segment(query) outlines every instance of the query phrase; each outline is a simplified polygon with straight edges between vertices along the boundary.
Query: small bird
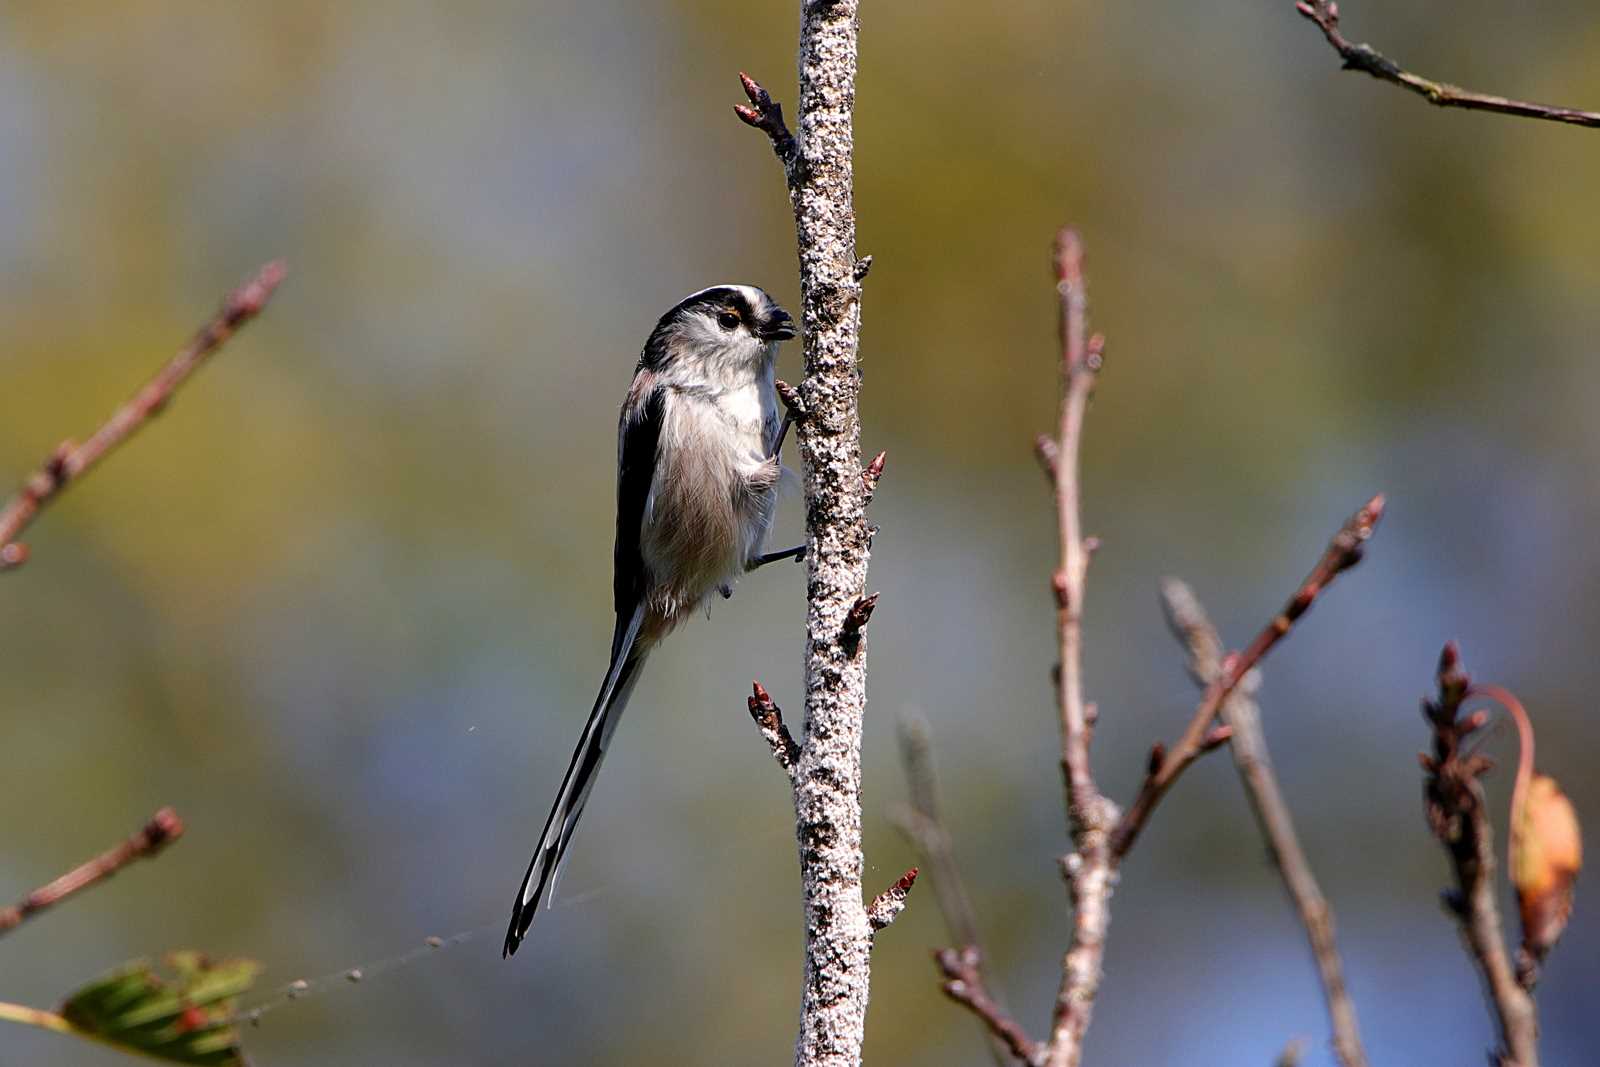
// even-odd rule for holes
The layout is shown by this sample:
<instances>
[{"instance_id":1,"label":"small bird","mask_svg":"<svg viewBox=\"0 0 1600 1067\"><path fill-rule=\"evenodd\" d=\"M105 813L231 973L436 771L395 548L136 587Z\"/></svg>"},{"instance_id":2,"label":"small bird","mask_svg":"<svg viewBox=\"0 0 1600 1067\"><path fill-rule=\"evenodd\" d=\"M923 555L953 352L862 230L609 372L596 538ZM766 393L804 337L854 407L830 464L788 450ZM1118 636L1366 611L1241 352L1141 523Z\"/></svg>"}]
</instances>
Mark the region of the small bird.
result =
<instances>
[{"instance_id":1,"label":"small bird","mask_svg":"<svg viewBox=\"0 0 1600 1067\"><path fill-rule=\"evenodd\" d=\"M608 669L513 906L503 954L513 955L532 923L541 897L548 897L606 749L650 650L715 592L730 596L733 582L745 572L778 559L801 557L804 547L762 556L761 549L774 511L782 469L778 454L789 423L779 417L773 373L779 343L795 336L793 320L766 292L751 285L719 285L691 294L661 316L643 348L619 418L617 512L614 566L615 625Z\"/></svg>"}]
</instances>

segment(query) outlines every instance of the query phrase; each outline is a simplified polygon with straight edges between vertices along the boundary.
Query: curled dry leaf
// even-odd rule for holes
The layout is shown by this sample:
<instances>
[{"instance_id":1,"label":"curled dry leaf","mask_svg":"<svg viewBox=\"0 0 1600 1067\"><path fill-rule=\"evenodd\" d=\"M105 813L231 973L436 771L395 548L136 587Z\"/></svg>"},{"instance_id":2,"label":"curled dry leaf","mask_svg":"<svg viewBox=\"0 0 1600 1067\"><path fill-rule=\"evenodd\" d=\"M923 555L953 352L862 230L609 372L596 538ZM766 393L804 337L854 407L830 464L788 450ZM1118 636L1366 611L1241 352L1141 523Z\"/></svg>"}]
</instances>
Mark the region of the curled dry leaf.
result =
<instances>
[{"instance_id":1,"label":"curled dry leaf","mask_svg":"<svg viewBox=\"0 0 1600 1067\"><path fill-rule=\"evenodd\" d=\"M1511 842L1511 874L1517 893L1523 929L1523 948L1534 960L1541 960L1559 940L1571 913L1574 883L1582 865L1582 845L1578 821L1573 806L1552 776L1534 774L1517 811L1513 812Z\"/></svg>"}]
</instances>

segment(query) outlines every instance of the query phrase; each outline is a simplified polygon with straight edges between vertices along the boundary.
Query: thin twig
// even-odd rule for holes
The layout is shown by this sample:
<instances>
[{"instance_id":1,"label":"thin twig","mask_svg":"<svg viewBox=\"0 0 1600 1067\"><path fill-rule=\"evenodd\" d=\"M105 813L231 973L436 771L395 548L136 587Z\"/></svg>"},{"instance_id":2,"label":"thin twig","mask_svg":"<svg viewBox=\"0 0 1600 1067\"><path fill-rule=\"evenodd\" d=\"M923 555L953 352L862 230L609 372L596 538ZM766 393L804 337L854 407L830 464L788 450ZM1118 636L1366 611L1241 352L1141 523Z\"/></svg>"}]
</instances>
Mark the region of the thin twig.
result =
<instances>
[{"instance_id":1,"label":"thin twig","mask_svg":"<svg viewBox=\"0 0 1600 1067\"><path fill-rule=\"evenodd\" d=\"M1588 127L1600 127L1600 113L1520 101L1472 91L1426 78L1407 71L1369 45L1352 43L1339 31L1339 8L1333 0L1302 0L1296 4L1297 11L1320 28L1325 38L1341 57L1345 69L1360 71L1410 90L1434 105L1482 111L1547 120Z\"/></svg>"},{"instance_id":2,"label":"thin twig","mask_svg":"<svg viewBox=\"0 0 1600 1067\"><path fill-rule=\"evenodd\" d=\"M170 808L164 807L155 813L145 826L120 844L31 892L18 903L0 910L0 937L28 919L73 894L93 886L138 859L154 857L167 845L182 835L184 828L181 818Z\"/></svg>"},{"instance_id":3,"label":"thin twig","mask_svg":"<svg viewBox=\"0 0 1600 1067\"><path fill-rule=\"evenodd\" d=\"M1384 510L1384 496L1379 493L1358 510L1334 536L1323 556L1285 605L1263 628L1244 651L1223 657L1221 673L1210 683L1182 739L1148 773L1132 806L1124 815L1113 836L1112 851L1119 859L1129 851L1157 803L1183 771L1210 747L1214 747L1213 724L1225 700L1243 679L1290 630L1338 575L1357 564Z\"/></svg>"},{"instance_id":4,"label":"thin twig","mask_svg":"<svg viewBox=\"0 0 1600 1067\"><path fill-rule=\"evenodd\" d=\"M0 1002L0 1021L30 1026L70 1035L79 1033L64 1016L56 1012L8 1002Z\"/></svg>"},{"instance_id":5,"label":"thin twig","mask_svg":"<svg viewBox=\"0 0 1600 1067\"><path fill-rule=\"evenodd\" d=\"M910 796L909 804L894 806L889 818L918 851L930 874L934 895L951 940L965 951L971 949L978 987L984 991L984 998L1004 1011L1003 1000L988 989L987 977L982 971L981 942L973 906L956 858L950 833L943 822L936 765L932 749L929 725L925 716L908 710L899 717L897 730ZM1012 1061L1007 1044L994 1034L989 1024L979 1017L978 1024L984 1028L993 1061L1000 1067Z\"/></svg>"},{"instance_id":6,"label":"thin twig","mask_svg":"<svg viewBox=\"0 0 1600 1067\"><path fill-rule=\"evenodd\" d=\"M1073 905L1073 932L1062 962L1062 977L1054 1008L1045 1061L1053 1067L1077 1067L1100 981L1114 875L1114 857L1108 845L1119 811L1095 786L1089 758L1091 731L1083 689L1082 626L1086 574L1093 546L1083 535L1080 510L1080 450L1084 418L1103 359L1104 338L1088 336L1082 244L1076 232L1065 228L1058 233L1053 258L1058 297L1062 398L1052 468L1059 531L1060 561L1052 579L1057 608L1058 665L1057 698L1061 732L1061 756L1068 827L1075 849L1061 863Z\"/></svg>"},{"instance_id":7,"label":"thin twig","mask_svg":"<svg viewBox=\"0 0 1600 1067\"><path fill-rule=\"evenodd\" d=\"M898 879L882 892L876 896L867 909L869 924L874 932L887 928L905 908L911 890L916 882L920 869L912 866Z\"/></svg>"},{"instance_id":8,"label":"thin twig","mask_svg":"<svg viewBox=\"0 0 1600 1067\"><path fill-rule=\"evenodd\" d=\"M1041 1064L1045 1049L1029 1037L1024 1029L990 995L984 982L981 953L975 946L967 946L959 950L946 948L935 953L935 960L946 979L942 987L946 995L969 1009L1007 1049L1014 1057L1028 1064Z\"/></svg>"},{"instance_id":9,"label":"thin twig","mask_svg":"<svg viewBox=\"0 0 1600 1067\"><path fill-rule=\"evenodd\" d=\"M1334 1052L1344 1067L1366 1067L1368 1062L1360 1036L1355 1008L1346 986L1335 934L1334 915L1321 891L1299 841L1287 803L1279 787L1261 726L1259 708L1249 692L1251 680L1245 681L1222 704L1221 715L1233 732L1230 749L1262 834L1305 927L1324 990L1329 1014ZM1223 646L1219 636L1190 587L1175 578L1162 583L1162 601L1170 628L1188 652L1188 669L1198 685L1208 687L1221 674Z\"/></svg>"},{"instance_id":10,"label":"thin twig","mask_svg":"<svg viewBox=\"0 0 1600 1067\"><path fill-rule=\"evenodd\" d=\"M1519 738L1518 764L1511 797L1507 843L1507 867L1517 892L1524 936L1516 961L1517 982L1531 995L1537 984L1542 961L1566 925L1571 909L1570 883L1563 889L1554 871L1562 863L1551 850L1554 840L1545 841L1533 851L1543 858L1535 864L1550 882L1534 875L1524 885L1524 878L1534 872L1518 873L1518 852L1528 846L1527 837L1531 829L1527 806L1534 779L1535 736L1529 714L1517 696L1501 686L1490 683L1472 684L1467 697L1483 697L1500 705L1513 719ZM1580 855L1562 858L1581 866ZM1545 834L1532 830L1534 839L1544 839ZM1574 865L1570 875L1575 878L1577 870ZM1576 838L1576 825L1571 831Z\"/></svg>"},{"instance_id":11,"label":"thin twig","mask_svg":"<svg viewBox=\"0 0 1600 1067\"><path fill-rule=\"evenodd\" d=\"M33 473L0 512L0 571L12 569L27 560L27 548L15 541L43 507L113 449L122 443L163 410L186 379L238 330L260 312L287 271L280 260L263 265L253 278L228 295L219 311L197 333L192 340L82 445L66 441Z\"/></svg>"},{"instance_id":12,"label":"thin twig","mask_svg":"<svg viewBox=\"0 0 1600 1067\"><path fill-rule=\"evenodd\" d=\"M891 818L897 827L917 848L930 872L934 893L952 941L961 945L980 945L974 909L954 854L951 837L943 822L937 773L927 719L919 713L907 711L899 718L897 730L903 763L909 786L910 802L906 809L891 811Z\"/></svg>"},{"instance_id":13,"label":"thin twig","mask_svg":"<svg viewBox=\"0 0 1600 1067\"><path fill-rule=\"evenodd\" d=\"M783 719L781 710L761 684L757 680L753 685L752 695L747 698L748 710L771 749L776 760L790 778L794 777L794 767L800 756L800 746L796 743Z\"/></svg>"},{"instance_id":14,"label":"thin twig","mask_svg":"<svg viewBox=\"0 0 1600 1067\"><path fill-rule=\"evenodd\" d=\"M1089 761L1081 662L1082 617L1086 574L1089 558L1081 528L1079 458L1083 421L1101 362L1102 341L1096 337L1093 353L1086 338L1087 306L1080 239L1074 231L1059 232L1055 252L1056 279L1060 302L1059 324L1063 391L1054 470L1061 560L1052 580L1057 602L1060 655L1058 698L1062 739L1062 762L1069 809L1081 818L1096 806L1097 797Z\"/></svg>"},{"instance_id":15,"label":"thin twig","mask_svg":"<svg viewBox=\"0 0 1600 1067\"><path fill-rule=\"evenodd\" d=\"M1463 751L1463 742L1489 722L1486 711L1459 714L1473 683L1460 664L1459 653L1454 643L1445 645L1437 671L1437 699L1424 701L1423 712L1433 731L1432 753L1422 757L1425 780L1425 807L1428 823L1450 857L1457 888L1445 894L1445 905L1458 921L1467 950L1482 976L1498 1025L1502 1045L1492 1054L1499 1067L1538 1067L1538 1021L1535 1001L1518 981L1505 947L1496 898L1493 834L1480 777L1490 768L1488 757Z\"/></svg>"},{"instance_id":16,"label":"thin twig","mask_svg":"<svg viewBox=\"0 0 1600 1067\"><path fill-rule=\"evenodd\" d=\"M734 110L739 119L748 125L761 130L768 135L775 153L792 182L796 180L793 173L800 158L797 142L785 123L781 105L772 99L770 93L746 73L741 71L739 77L742 86L750 101L750 105L735 105Z\"/></svg>"}]
</instances>

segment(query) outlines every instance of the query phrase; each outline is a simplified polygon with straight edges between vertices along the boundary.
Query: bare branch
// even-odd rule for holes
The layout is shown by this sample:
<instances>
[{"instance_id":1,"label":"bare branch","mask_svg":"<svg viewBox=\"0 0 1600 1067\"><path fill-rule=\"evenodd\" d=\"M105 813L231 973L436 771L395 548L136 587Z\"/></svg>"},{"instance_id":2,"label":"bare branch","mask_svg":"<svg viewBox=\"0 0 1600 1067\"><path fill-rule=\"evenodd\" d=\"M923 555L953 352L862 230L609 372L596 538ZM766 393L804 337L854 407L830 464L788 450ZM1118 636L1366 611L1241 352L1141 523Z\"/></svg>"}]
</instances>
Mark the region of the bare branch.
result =
<instances>
[{"instance_id":1,"label":"bare branch","mask_svg":"<svg viewBox=\"0 0 1600 1067\"><path fill-rule=\"evenodd\" d=\"M933 888L951 938L960 945L980 945L973 907L953 852L952 842L942 818L938 781L927 720L916 712L905 712L897 723L903 764L909 784L910 804L906 811L895 811L891 816L902 833L914 844L931 871Z\"/></svg>"},{"instance_id":2,"label":"bare branch","mask_svg":"<svg viewBox=\"0 0 1600 1067\"><path fill-rule=\"evenodd\" d=\"M989 994L983 979L981 954L975 946L968 946L959 950L946 948L935 953L935 959L946 979L941 987L946 995L975 1014L1016 1058L1030 1065L1044 1063L1045 1049L1029 1037L1026 1032Z\"/></svg>"},{"instance_id":3,"label":"bare branch","mask_svg":"<svg viewBox=\"0 0 1600 1067\"><path fill-rule=\"evenodd\" d=\"M1457 887L1444 895L1446 907L1458 920L1466 946L1483 979L1498 1025L1502 1046L1492 1054L1499 1067L1538 1067L1538 1022L1535 1001L1518 981L1505 948L1495 892L1493 837L1480 777L1490 766L1485 756L1463 752L1463 742L1489 721L1484 712L1460 715L1461 705L1469 694L1472 681L1460 665L1459 653L1453 642L1444 646L1437 673L1437 698L1423 703L1423 714L1433 730L1432 753L1422 757L1425 774L1425 806L1428 823L1450 857Z\"/></svg>"},{"instance_id":4,"label":"bare branch","mask_svg":"<svg viewBox=\"0 0 1600 1067\"><path fill-rule=\"evenodd\" d=\"M1278 785L1260 723L1260 710L1247 690L1253 688L1251 676L1225 700L1220 713L1232 731L1231 751L1259 826L1304 925L1324 989L1336 1055L1343 1067L1365 1067L1368 1063L1360 1036L1355 1008L1345 984L1342 961L1336 944L1333 912L1322 893L1298 839L1288 805ZM1190 587L1176 578L1162 583L1162 601L1170 628L1188 652L1188 669L1198 685L1208 688L1222 672L1222 641Z\"/></svg>"},{"instance_id":5,"label":"bare branch","mask_svg":"<svg viewBox=\"0 0 1600 1067\"><path fill-rule=\"evenodd\" d=\"M1435 105L1547 120L1588 127L1600 127L1600 113L1544 105L1475 92L1408 72L1367 44L1353 44L1339 31L1339 8L1333 0L1302 0L1296 4L1297 11L1320 28L1327 41L1341 57L1345 69L1360 71L1414 92Z\"/></svg>"},{"instance_id":6,"label":"bare branch","mask_svg":"<svg viewBox=\"0 0 1600 1067\"><path fill-rule=\"evenodd\" d=\"M1291 597L1283 609L1266 624L1244 651L1223 658L1221 672L1209 685L1182 739L1146 777L1137 797L1116 828L1111 848L1119 859L1129 851L1159 800L1187 767L1205 751L1212 725L1224 702L1242 680L1293 627L1334 579L1360 561L1366 544L1382 515L1385 498L1379 493L1359 509L1336 534L1316 566Z\"/></svg>"},{"instance_id":7,"label":"bare branch","mask_svg":"<svg viewBox=\"0 0 1600 1067\"><path fill-rule=\"evenodd\" d=\"M28 548L15 540L51 500L164 409L180 385L239 329L260 312L287 272L281 260L265 264L253 278L228 295L219 311L173 359L120 408L85 443L63 442L0 510L0 571L13 569L27 560Z\"/></svg>"},{"instance_id":8,"label":"bare branch","mask_svg":"<svg viewBox=\"0 0 1600 1067\"><path fill-rule=\"evenodd\" d=\"M1076 810L1080 819L1097 805L1098 797L1089 763L1081 662L1081 633L1085 580L1089 557L1082 534L1080 513L1079 452L1083 421L1099 367L1098 345L1092 354L1086 338L1087 305L1082 266L1082 247L1077 233L1064 229L1058 234L1054 259L1060 310L1061 371L1063 395L1054 472L1061 556L1052 581L1058 605L1058 637L1060 648L1058 698L1062 735L1062 758L1069 812Z\"/></svg>"},{"instance_id":9,"label":"bare branch","mask_svg":"<svg viewBox=\"0 0 1600 1067\"><path fill-rule=\"evenodd\" d=\"M178 815L168 806L156 812L143 828L117 846L86 862L30 893L17 904L0 909L0 937L31 917L66 898L108 878L129 864L141 858L153 858L166 846L182 835L185 827Z\"/></svg>"},{"instance_id":10,"label":"bare branch","mask_svg":"<svg viewBox=\"0 0 1600 1067\"><path fill-rule=\"evenodd\" d=\"M1098 715L1083 693L1082 627L1086 571L1099 541L1083 535L1080 508L1080 455L1084 418L1105 353L1104 338L1089 334L1081 241L1072 230L1061 230L1055 243L1054 268L1060 303L1061 392L1060 421L1056 437L1040 437L1035 449L1055 491L1061 555L1050 582L1056 599L1060 659L1055 669L1067 818L1073 849L1060 860L1073 908L1073 924L1054 1007L1049 1041L1035 1047L1034 1062L1051 1067L1078 1067L1101 980L1111 898L1120 863L1167 788L1199 755L1230 742L1236 734L1233 724L1215 722L1223 704L1249 672L1292 627L1336 576L1357 563L1383 511L1383 497L1375 496L1337 532L1326 552L1284 607L1242 653L1222 657L1216 648L1217 669L1182 740L1171 750L1158 743L1152 747L1146 779L1132 807L1125 814L1096 787L1088 755ZM992 998L973 995L971 976L962 976L955 996L994 1029Z\"/></svg>"},{"instance_id":11,"label":"bare branch","mask_svg":"<svg viewBox=\"0 0 1600 1067\"><path fill-rule=\"evenodd\" d=\"M1052 262L1059 300L1059 333L1062 388L1058 432L1052 447L1041 443L1036 447L1054 486L1061 555L1051 581L1057 605L1057 636L1060 652L1056 675L1066 815L1074 850L1063 859L1062 868L1073 906L1073 932L1062 962L1062 977L1053 1012L1051 1036L1042 1056L1053 1067L1077 1067L1099 985L1114 876L1114 857L1109 848L1110 835L1118 820L1118 808L1095 786L1089 758L1093 727L1083 689L1082 625L1086 572L1096 541L1083 535L1080 510L1080 451L1084 418L1103 359L1104 339L1088 335L1082 244L1076 232L1064 228L1057 235Z\"/></svg>"},{"instance_id":12,"label":"bare branch","mask_svg":"<svg viewBox=\"0 0 1600 1067\"><path fill-rule=\"evenodd\" d=\"M800 754L800 746L796 743L783 719L781 709L775 704L770 695L759 682L754 681L752 695L746 699L749 712L772 750L774 757L791 779Z\"/></svg>"},{"instance_id":13,"label":"bare branch","mask_svg":"<svg viewBox=\"0 0 1600 1067\"><path fill-rule=\"evenodd\" d=\"M974 910L954 853L952 839L942 820L937 771L932 749L929 724L923 715L908 710L899 717L897 731L910 794L910 804L893 808L889 816L899 830L911 841L930 870L933 891L951 941L972 950L978 985L985 990L985 997L1004 1011L1003 1001L988 991L986 976L982 972L981 944ZM1001 1067L1012 1060L1005 1043L996 1037L982 1018L976 1021L985 1028L994 1062Z\"/></svg>"}]
</instances>

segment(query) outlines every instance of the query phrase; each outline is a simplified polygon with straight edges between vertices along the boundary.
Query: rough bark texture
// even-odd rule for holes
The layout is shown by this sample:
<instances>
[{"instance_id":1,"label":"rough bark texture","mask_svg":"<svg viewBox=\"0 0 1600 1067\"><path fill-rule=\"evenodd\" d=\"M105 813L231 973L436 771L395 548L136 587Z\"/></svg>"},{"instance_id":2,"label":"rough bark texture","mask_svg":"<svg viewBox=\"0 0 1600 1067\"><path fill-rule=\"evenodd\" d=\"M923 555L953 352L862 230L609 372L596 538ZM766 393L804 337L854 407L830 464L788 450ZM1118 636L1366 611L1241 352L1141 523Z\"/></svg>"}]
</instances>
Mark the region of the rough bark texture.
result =
<instances>
[{"instance_id":1,"label":"rough bark texture","mask_svg":"<svg viewBox=\"0 0 1600 1067\"><path fill-rule=\"evenodd\" d=\"M857 280L852 174L852 115L857 54L857 3L846 0L832 4L804 4L800 42L799 163L792 188L799 251L805 378L799 389L808 414L797 430L806 505L808 588L806 659L806 735L797 769L794 795L804 900L805 958L801 1021L795 1052L797 1065L852 1065L860 1063L869 990L871 931L862 891L860 751L866 696L865 641L844 639L847 617L865 590L869 545L860 444L858 346L861 286Z\"/></svg>"},{"instance_id":2,"label":"rough bark texture","mask_svg":"<svg viewBox=\"0 0 1600 1067\"><path fill-rule=\"evenodd\" d=\"M864 597L871 537L864 515L874 477L863 477L860 442L858 345L862 264L856 260L852 175L853 120L859 7L854 0L801 3L798 137L791 137L778 107L754 80L743 78L752 106L738 109L741 120L767 132L785 171L797 226L805 373L798 392L797 444L802 461L807 537L806 730L792 774L804 905L805 963L796 1065L855 1065L861 1063L873 929L862 890L860 751L865 700L865 629L875 598Z\"/></svg>"}]
</instances>

